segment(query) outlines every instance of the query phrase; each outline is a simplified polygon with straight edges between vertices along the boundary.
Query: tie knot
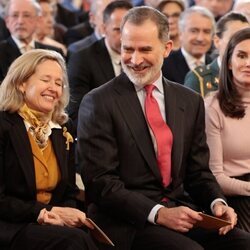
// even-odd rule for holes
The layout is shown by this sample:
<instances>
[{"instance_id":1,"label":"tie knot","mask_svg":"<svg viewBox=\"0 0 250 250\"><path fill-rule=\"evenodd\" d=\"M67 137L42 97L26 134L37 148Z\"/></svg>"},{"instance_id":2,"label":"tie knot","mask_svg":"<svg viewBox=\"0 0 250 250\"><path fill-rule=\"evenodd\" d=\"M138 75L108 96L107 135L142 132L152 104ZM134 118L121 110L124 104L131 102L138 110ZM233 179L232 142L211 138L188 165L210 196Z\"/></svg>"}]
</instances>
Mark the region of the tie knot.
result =
<instances>
[{"instance_id":1,"label":"tie knot","mask_svg":"<svg viewBox=\"0 0 250 250\"><path fill-rule=\"evenodd\" d=\"M155 85L151 84L149 85L144 86L144 88L147 94L150 95L155 87Z\"/></svg>"}]
</instances>

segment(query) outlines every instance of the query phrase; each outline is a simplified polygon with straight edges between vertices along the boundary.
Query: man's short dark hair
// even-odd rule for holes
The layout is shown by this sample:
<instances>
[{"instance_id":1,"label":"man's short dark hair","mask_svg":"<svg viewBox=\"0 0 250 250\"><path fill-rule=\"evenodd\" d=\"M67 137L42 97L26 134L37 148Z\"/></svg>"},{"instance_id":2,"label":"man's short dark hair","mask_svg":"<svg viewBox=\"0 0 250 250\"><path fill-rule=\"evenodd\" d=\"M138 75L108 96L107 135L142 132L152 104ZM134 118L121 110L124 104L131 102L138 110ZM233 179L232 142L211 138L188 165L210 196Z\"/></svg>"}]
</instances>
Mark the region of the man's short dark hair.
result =
<instances>
[{"instance_id":1,"label":"man's short dark hair","mask_svg":"<svg viewBox=\"0 0 250 250\"><path fill-rule=\"evenodd\" d=\"M159 11L151 7L147 6L142 6L140 7L135 7L129 10L127 14L125 15L121 24L121 31L123 30L124 24L128 22L136 25L140 25L147 21L148 20L152 21L157 26L158 30L158 38L163 42L165 42L169 40L169 26L168 21L166 16Z\"/></svg>"},{"instance_id":2,"label":"man's short dark hair","mask_svg":"<svg viewBox=\"0 0 250 250\"><path fill-rule=\"evenodd\" d=\"M220 18L217 22L216 27L216 35L220 38L224 37L223 36L223 34L227 29L227 24L232 21L239 21L243 23L249 23L245 15L244 15L240 13L234 12L230 12Z\"/></svg>"},{"instance_id":3,"label":"man's short dark hair","mask_svg":"<svg viewBox=\"0 0 250 250\"><path fill-rule=\"evenodd\" d=\"M134 7L132 5L130 2L123 0L119 0L117 1L116 1L109 3L106 7L103 12L103 23L107 23L109 21L110 17L115 10L118 9L123 9L128 10Z\"/></svg>"}]
</instances>

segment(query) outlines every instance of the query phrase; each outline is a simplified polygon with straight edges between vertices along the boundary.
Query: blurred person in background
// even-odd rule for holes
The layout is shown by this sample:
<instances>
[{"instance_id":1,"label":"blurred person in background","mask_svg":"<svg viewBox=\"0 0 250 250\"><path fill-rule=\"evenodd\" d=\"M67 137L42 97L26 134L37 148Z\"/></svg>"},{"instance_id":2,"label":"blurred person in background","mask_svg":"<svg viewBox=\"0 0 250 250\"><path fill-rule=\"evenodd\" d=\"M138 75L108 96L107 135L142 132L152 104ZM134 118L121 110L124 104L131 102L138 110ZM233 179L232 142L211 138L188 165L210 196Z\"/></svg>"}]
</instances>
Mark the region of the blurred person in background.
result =
<instances>
[{"instance_id":1,"label":"blurred person in background","mask_svg":"<svg viewBox=\"0 0 250 250\"><path fill-rule=\"evenodd\" d=\"M243 14L247 17L249 22L250 22L250 0L237 0L234 5L233 10L235 11Z\"/></svg>"},{"instance_id":2,"label":"blurred person in background","mask_svg":"<svg viewBox=\"0 0 250 250\"><path fill-rule=\"evenodd\" d=\"M93 33L90 35L84 38L69 45L68 48L69 54L73 53L90 46L92 44L103 37L103 12L106 7L109 3L113 1L114 0L92 0L91 2L89 16L89 21L94 29Z\"/></svg>"},{"instance_id":3,"label":"blurred person in background","mask_svg":"<svg viewBox=\"0 0 250 250\"><path fill-rule=\"evenodd\" d=\"M213 39L215 48L217 49L218 55L210 64L197 67L188 73L185 78L185 86L189 87L199 93L204 97L209 93L218 89L219 79L219 72L224 52L229 40L233 34L239 30L249 27L249 23L247 19L243 14L235 12L230 12L219 19L216 25L216 29L215 34Z\"/></svg>"},{"instance_id":4,"label":"blurred person in background","mask_svg":"<svg viewBox=\"0 0 250 250\"><path fill-rule=\"evenodd\" d=\"M2 81L5 76L7 72L9 67L14 60L22 54L30 50L39 48L44 49L48 49L57 51L63 55L63 51L59 48L45 44L35 41L34 36L39 21L41 17L41 10L40 6L36 0L10 0L6 6L5 15L6 26L9 30L11 35L7 39L0 42L0 81Z\"/></svg>"},{"instance_id":5,"label":"blurred person in background","mask_svg":"<svg viewBox=\"0 0 250 250\"><path fill-rule=\"evenodd\" d=\"M68 71L71 97L68 110L69 110L69 114L74 123L74 126L77 127L78 119L78 110L83 96L93 89L102 85L121 73L121 39L120 26L122 19L128 11L133 7L128 1L121 0L117 0L109 3L103 11L103 30L105 35L102 39L97 41L90 46L70 55L68 63Z\"/></svg>"},{"instance_id":6,"label":"blurred person in background","mask_svg":"<svg viewBox=\"0 0 250 250\"><path fill-rule=\"evenodd\" d=\"M214 34L215 28L215 23L213 15L209 10L203 7L197 6L192 7L188 8L181 14L179 22L179 28L180 36L181 48L177 50L170 53L169 57L165 58L163 63L162 72L165 77L170 80L176 82L180 84L184 84L184 80L187 73L198 66L207 64L213 61L208 53L212 43L212 38Z\"/></svg>"},{"instance_id":7,"label":"blurred person in background","mask_svg":"<svg viewBox=\"0 0 250 250\"><path fill-rule=\"evenodd\" d=\"M35 34L35 39L41 43L51 45L59 48L63 51L65 58L67 54L67 50L65 46L65 45L62 44L58 42L52 38L54 36L54 32L55 18L54 20L55 13L55 9L51 3L50 0L38 0L39 3L41 8L41 17L38 22Z\"/></svg>"},{"instance_id":8,"label":"blurred person in background","mask_svg":"<svg viewBox=\"0 0 250 250\"><path fill-rule=\"evenodd\" d=\"M179 31L179 27L178 22L179 24L179 18L182 12L184 11L185 7L184 2L181 0L164 0L160 2L160 3L157 7L157 9L167 16L169 24L169 34L170 38L173 42L173 50L177 50L180 48L181 44L180 45Z\"/></svg>"},{"instance_id":9,"label":"blurred person in background","mask_svg":"<svg viewBox=\"0 0 250 250\"><path fill-rule=\"evenodd\" d=\"M232 9L234 2L234 0L194 0L195 4L195 5L204 7L211 11L213 14L216 21L221 17L227 13Z\"/></svg>"}]
</instances>

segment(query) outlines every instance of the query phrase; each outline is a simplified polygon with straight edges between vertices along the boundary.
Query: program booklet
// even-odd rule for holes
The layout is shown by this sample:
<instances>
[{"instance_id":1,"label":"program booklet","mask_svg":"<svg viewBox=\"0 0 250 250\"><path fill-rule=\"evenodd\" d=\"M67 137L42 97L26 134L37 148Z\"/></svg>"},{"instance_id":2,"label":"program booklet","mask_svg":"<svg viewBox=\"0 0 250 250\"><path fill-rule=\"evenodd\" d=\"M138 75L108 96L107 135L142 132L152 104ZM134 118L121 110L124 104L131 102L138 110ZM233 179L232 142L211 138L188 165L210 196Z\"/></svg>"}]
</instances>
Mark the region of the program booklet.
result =
<instances>
[{"instance_id":1,"label":"program booklet","mask_svg":"<svg viewBox=\"0 0 250 250\"><path fill-rule=\"evenodd\" d=\"M200 227L206 229L213 230L217 230L221 228L222 227L227 226L231 224L231 222L221 219L217 217L213 216L200 212L199 214L203 217L203 219L202 221L198 221L195 225L195 227Z\"/></svg>"},{"instance_id":2,"label":"program booklet","mask_svg":"<svg viewBox=\"0 0 250 250\"><path fill-rule=\"evenodd\" d=\"M114 246L114 244L108 236L101 230L99 226L95 225L97 224L89 218L86 218L86 220L95 228L93 229L89 229L90 232L95 239L102 243L107 244L113 246Z\"/></svg>"}]
</instances>

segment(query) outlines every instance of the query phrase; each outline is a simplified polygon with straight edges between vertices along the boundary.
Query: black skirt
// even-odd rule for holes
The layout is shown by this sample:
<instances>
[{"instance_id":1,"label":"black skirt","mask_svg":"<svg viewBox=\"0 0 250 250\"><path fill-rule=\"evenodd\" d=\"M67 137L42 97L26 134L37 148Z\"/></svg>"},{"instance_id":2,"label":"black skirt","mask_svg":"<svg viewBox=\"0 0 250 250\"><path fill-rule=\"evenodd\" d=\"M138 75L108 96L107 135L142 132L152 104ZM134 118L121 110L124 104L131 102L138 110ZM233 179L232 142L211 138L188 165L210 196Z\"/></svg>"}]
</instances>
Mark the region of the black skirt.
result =
<instances>
[{"instance_id":1,"label":"black skirt","mask_svg":"<svg viewBox=\"0 0 250 250\"><path fill-rule=\"evenodd\" d=\"M246 231L250 232L250 196L230 196L232 197L227 197L228 205L235 209L236 214L237 212L238 218L237 227L238 227ZM247 174L247 175L236 177L234 177L234 178L245 181L250 181L250 174Z\"/></svg>"}]
</instances>

